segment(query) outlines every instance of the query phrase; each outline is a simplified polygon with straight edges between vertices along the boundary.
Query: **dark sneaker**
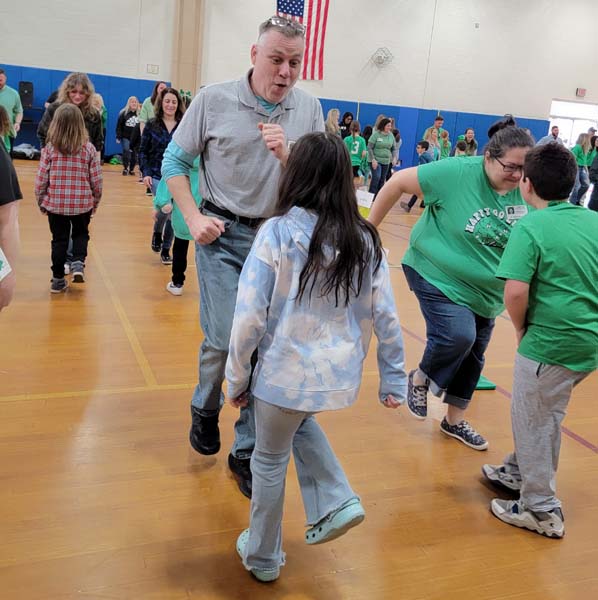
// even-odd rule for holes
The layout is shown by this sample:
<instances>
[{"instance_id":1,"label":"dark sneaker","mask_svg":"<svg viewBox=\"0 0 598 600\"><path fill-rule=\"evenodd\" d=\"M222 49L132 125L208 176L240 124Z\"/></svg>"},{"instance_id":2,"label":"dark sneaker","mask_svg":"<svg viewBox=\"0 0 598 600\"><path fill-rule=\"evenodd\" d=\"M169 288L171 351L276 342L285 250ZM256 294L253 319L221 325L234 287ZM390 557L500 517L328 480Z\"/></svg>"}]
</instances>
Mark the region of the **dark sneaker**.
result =
<instances>
[{"instance_id":1,"label":"dark sneaker","mask_svg":"<svg viewBox=\"0 0 598 600\"><path fill-rule=\"evenodd\" d=\"M428 385L415 385L413 382L413 378L416 370L412 370L409 374L408 379L408 383L407 406L410 413L416 418L422 420L427 417L427 399Z\"/></svg>"},{"instance_id":2,"label":"dark sneaker","mask_svg":"<svg viewBox=\"0 0 598 600\"><path fill-rule=\"evenodd\" d=\"M189 437L191 446L199 453L205 455L209 455L216 454L220 449L220 433L218 423L218 415L205 417L200 414L192 405L191 409L192 419L192 423Z\"/></svg>"},{"instance_id":3,"label":"dark sneaker","mask_svg":"<svg viewBox=\"0 0 598 600\"><path fill-rule=\"evenodd\" d=\"M488 443L467 421L463 420L457 425L450 425L445 416L440 425L440 429L443 433L460 441L469 447L476 450L487 450L488 446Z\"/></svg>"},{"instance_id":4,"label":"dark sneaker","mask_svg":"<svg viewBox=\"0 0 598 600\"><path fill-rule=\"evenodd\" d=\"M228 455L228 465L233 475L242 494L248 498L251 498L252 490L252 476L250 468L250 458L242 459L238 458L231 454Z\"/></svg>"},{"instance_id":5,"label":"dark sneaker","mask_svg":"<svg viewBox=\"0 0 598 600\"><path fill-rule=\"evenodd\" d=\"M133 169L130 169L128 174L131 176L135 176L136 175Z\"/></svg>"},{"instance_id":6,"label":"dark sneaker","mask_svg":"<svg viewBox=\"0 0 598 600\"><path fill-rule=\"evenodd\" d=\"M146 187L146 193L145 191L146 196L153 196L152 189L148 187Z\"/></svg>"},{"instance_id":7,"label":"dark sneaker","mask_svg":"<svg viewBox=\"0 0 598 600\"><path fill-rule=\"evenodd\" d=\"M162 264L167 265L171 265L173 261L171 256L170 255L169 251L162 251L161 254L161 260Z\"/></svg>"},{"instance_id":8,"label":"dark sneaker","mask_svg":"<svg viewBox=\"0 0 598 600\"><path fill-rule=\"evenodd\" d=\"M66 290L68 286L68 284L64 277L62 278L52 278L51 281L50 292L56 294L60 293Z\"/></svg>"},{"instance_id":9,"label":"dark sneaker","mask_svg":"<svg viewBox=\"0 0 598 600\"><path fill-rule=\"evenodd\" d=\"M400 206L405 212L409 213L411 210L411 206L405 201L400 201Z\"/></svg>"},{"instance_id":10,"label":"dark sneaker","mask_svg":"<svg viewBox=\"0 0 598 600\"><path fill-rule=\"evenodd\" d=\"M482 473L487 480L494 485L503 489L509 492L518 494L521 489L521 480L508 473L504 465L496 465L484 464L482 467Z\"/></svg>"},{"instance_id":11,"label":"dark sneaker","mask_svg":"<svg viewBox=\"0 0 598 600\"><path fill-rule=\"evenodd\" d=\"M70 269L72 277L72 281L76 283L82 283L85 281L84 276L84 264L80 261L75 261L71 263L71 269Z\"/></svg>"},{"instance_id":12,"label":"dark sneaker","mask_svg":"<svg viewBox=\"0 0 598 600\"><path fill-rule=\"evenodd\" d=\"M506 523L517 527L524 528L542 535L552 538L562 538L565 532L563 512L559 507L549 512L534 512L526 508L520 500L511 500L493 499L490 506L492 512L497 518Z\"/></svg>"},{"instance_id":13,"label":"dark sneaker","mask_svg":"<svg viewBox=\"0 0 598 600\"><path fill-rule=\"evenodd\" d=\"M126 176L128 173L127 169L123 169L122 174L124 176Z\"/></svg>"},{"instance_id":14,"label":"dark sneaker","mask_svg":"<svg viewBox=\"0 0 598 600\"><path fill-rule=\"evenodd\" d=\"M152 238L151 247L152 251L156 252L157 253L161 251L162 241L162 237L160 233L153 233Z\"/></svg>"}]
</instances>

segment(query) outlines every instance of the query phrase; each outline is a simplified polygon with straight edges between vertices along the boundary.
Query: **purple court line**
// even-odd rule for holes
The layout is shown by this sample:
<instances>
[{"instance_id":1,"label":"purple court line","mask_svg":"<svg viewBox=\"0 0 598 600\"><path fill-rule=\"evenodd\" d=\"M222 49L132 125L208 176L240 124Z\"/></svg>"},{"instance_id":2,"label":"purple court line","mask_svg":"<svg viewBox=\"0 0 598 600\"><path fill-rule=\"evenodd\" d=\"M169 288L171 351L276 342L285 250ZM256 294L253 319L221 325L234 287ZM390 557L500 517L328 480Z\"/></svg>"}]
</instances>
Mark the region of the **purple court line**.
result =
<instances>
[{"instance_id":1,"label":"purple court line","mask_svg":"<svg viewBox=\"0 0 598 600\"><path fill-rule=\"evenodd\" d=\"M569 437L594 453L598 455L598 447L579 435L563 426L562 427L562 432ZM408 329L401 325L403 332L410 336L412 338L424 344L426 343L426 340ZM510 400L512 397L511 393L507 390L498 385L496 387L496 391Z\"/></svg>"}]
</instances>

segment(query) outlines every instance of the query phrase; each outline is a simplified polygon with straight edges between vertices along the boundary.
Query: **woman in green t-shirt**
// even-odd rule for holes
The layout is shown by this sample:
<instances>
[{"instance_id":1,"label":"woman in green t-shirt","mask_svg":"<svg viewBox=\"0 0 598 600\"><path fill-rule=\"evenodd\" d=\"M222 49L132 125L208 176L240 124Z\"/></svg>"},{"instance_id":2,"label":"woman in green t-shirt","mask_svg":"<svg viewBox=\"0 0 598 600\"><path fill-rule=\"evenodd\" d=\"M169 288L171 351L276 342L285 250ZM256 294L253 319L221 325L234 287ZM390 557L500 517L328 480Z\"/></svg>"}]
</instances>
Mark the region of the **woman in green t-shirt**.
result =
<instances>
[{"instance_id":1,"label":"woman in green t-shirt","mask_svg":"<svg viewBox=\"0 0 598 600\"><path fill-rule=\"evenodd\" d=\"M492 126L488 133L490 139L483 156L447 159L400 171L393 176L380 193L368 219L377 226L404 193L424 197L426 210L412 230L409 247L403 259L403 268L410 288L417 296L426 323L427 343L419 368L409 373L408 408L420 420L427 416L427 390L439 397L444 394L444 401L448 406L447 413L440 426L442 432L477 450L485 450L489 443L463 419L484 366L484 354L492 333L495 317L503 311L503 282L494 276L513 225L528 211L518 189L525 155L535 143L526 130L516 127L512 117Z\"/></svg>"},{"instance_id":2,"label":"woman in green t-shirt","mask_svg":"<svg viewBox=\"0 0 598 600\"><path fill-rule=\"evenodd\" d=\"M155 117L155 106L156 100L161 92L169 86L164 81L157 81L154 86L151 96L146 98L143 102L139 115L140 129L140 133L142 134L147 122Z\"/></svg>"},{"instance_id":3,"label":"woman in green t-shirt","mask_svg":"<svg viewBox=\"0 0 598 600\"><path fill-rule=\"evenodd\" d=\"M368 142L367 148L368 154L368 162L370 163L372 176L370 184L369 191L375 197L386 181L386 176L389 168L396 163L397 154L395 137L392 132L392 121L388 118L381 118Z\"/></svg>"}]
</instances>

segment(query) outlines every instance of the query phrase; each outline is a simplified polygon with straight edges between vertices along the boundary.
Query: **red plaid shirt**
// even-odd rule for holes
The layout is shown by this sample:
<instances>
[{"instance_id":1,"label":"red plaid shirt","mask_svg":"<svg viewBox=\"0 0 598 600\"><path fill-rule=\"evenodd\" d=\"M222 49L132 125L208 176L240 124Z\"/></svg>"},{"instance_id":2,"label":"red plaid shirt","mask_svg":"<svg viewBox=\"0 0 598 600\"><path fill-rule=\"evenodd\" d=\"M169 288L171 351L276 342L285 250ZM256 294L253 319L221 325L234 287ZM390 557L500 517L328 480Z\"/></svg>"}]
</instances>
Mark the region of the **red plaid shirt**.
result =
<instances>
[{"instance_id":1,"label":"red plaid shirt","mask_svg":"<svg viewBox=\"0 0 598 600\"><path fill-rule=\"evenodd\" d=\"M40 163L35 182L35 195L40 208L51 213L65 215L75 215L85 213L97 207L102 193L102 171L96 148L88 141L76 155L63 155L49 143L42 150Z\"/></svg>"}]
</instances>

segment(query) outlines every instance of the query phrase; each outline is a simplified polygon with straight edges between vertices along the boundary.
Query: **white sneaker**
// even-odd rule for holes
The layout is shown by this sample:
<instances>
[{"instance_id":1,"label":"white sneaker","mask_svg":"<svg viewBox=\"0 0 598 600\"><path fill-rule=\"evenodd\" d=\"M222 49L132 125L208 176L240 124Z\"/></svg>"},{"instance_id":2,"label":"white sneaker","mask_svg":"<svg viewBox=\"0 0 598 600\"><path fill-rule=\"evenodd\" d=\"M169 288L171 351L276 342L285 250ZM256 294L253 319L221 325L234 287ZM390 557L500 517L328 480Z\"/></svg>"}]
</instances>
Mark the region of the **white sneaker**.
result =
<instances>
[{"instance_id":1,"label":"white sneaker","mask_svg":"<svg viewBox=\"0 0 598 600\"><path fill-rule=\"evenodd\" d=\"M533 512L525 507L519 499L515 501L511 500L493 499L491 502L491 510L494 515L502 521L508 524L518 527L527 529L548 537L555 538L562 538L565 532L564 519L560 507L549 512Z\"/></svg>"},{"instance_id":2,"label":"white sneaker","mask_svg":"<svg viewBox=\"0 0 598 600\"><path fill-rule=\"evenodd\" d=\"M183 292L183 285L176 285L171 281L167 284L166 289L167 291L176 296L181 296Z\"/></svg>"},{"instance_id":3,"label":"white sneaker","mask_svg":"<svg viewBox=\"0 0 598 600\"><path fill-rule=\"evenodd\" d=\"M64 266L64 271L65 275L69 275L71 266L71 263L65 263Z\"/></svg>"},{"instance_id":4,"label":"white sneaker","mask_svg":"<svg viewBox=\"0 0 598 600\"><path fill-rule=\"evenodd\" d=\"M515 478L512 474L508 473L504 465L496 465L484 464L482 467L482 473L486 479L495 485L499 486L511 492L520 492L522 483L520 479Z\"/></svg>"}]
</instances>

